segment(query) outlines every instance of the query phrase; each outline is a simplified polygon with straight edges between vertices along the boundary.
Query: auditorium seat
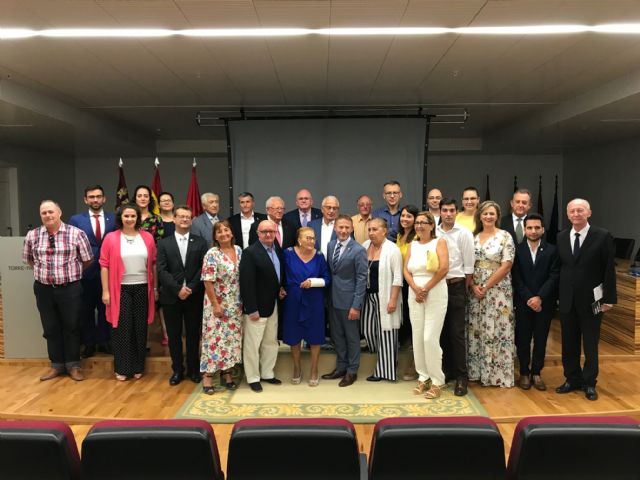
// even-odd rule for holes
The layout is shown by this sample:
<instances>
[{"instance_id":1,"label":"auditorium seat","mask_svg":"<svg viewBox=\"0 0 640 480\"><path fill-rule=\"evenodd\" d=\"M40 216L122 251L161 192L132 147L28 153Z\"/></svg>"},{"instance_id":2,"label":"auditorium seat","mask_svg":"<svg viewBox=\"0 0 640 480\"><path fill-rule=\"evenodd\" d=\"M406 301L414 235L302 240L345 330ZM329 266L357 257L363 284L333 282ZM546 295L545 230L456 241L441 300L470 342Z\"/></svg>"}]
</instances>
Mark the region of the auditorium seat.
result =
<instances>
[{"instance_id":1,"label":"auditorium seat","mask_svg":"<svg viewBox=\"0 0 640 480\"><path fill-rule=\"evenodd\" d=\"M0 425L0 477L5 479L20 480L44 479L49 480L80 480L80 460L75 439L72 431L66 424L56 421L17 421L1 420Z\"/></svg>"},{"instance_id":2,"label":"auditorium seat","mask_svg":"<svg viewBox=\"0 0 640 480\"><path fill-rule=\"evenodd\" d=\"M171 480L179 479L198 480L225 479L220 466L218 451L213 430L210 424L201 420L124 420L98 422L90 430L82 444L82 466L83 480L132 480L136 479Z\"/></svg>"},{"instance_id":3,"label":"auditorium seat","mask_svg":"<svg viewBox=\"0 0 640 480\"><path fill-rule=\"evenodd\" d=\"M593 480L597 479L616 480L638 480L640 476L640 423L629 417L592 417L559 416L555 417L530 417L521 420L516 427L511 447L507 470L509 480L537 480L557 478L564 480Z\"/></svg>"},{"instance_id":4,"label":"auditorium seat","mask_svg":"<svg viewBox=\"0 0 640 480\"><path fill-rule=\"evenodd\" d=\"M631 259L635 243L635 240L631 238L614 238L615 257L619 259L623 259L627 260Z\"/></svg>"},{"instance_id":5,"label":"auditorium seat","mask_svg":"<svg viewBox=\"0 0 640 480\"><path fill-rule=\"evenodd\" d=\"M366 456L360 454L354 427L349 421L341 419L261 419L242 419L235 424L231 435L227 467L227 476L229 480L267 480L274 479L282 480L293 479L317 480L367 479Z\"/></svg>"},{"instance_id":6,"label":"auditorium seat","mask_svg":"<svg viewBox=\"0 0 640 480\"><path fill-rule=\"evenodd\" d=\"M405 418L388 418L378 421L373 433L369 459L369 478L373 480L452 479L503 480L505 473L505 457L503 440L495 423L486 417L407 417Z\"/></svg>"}]
</instances>

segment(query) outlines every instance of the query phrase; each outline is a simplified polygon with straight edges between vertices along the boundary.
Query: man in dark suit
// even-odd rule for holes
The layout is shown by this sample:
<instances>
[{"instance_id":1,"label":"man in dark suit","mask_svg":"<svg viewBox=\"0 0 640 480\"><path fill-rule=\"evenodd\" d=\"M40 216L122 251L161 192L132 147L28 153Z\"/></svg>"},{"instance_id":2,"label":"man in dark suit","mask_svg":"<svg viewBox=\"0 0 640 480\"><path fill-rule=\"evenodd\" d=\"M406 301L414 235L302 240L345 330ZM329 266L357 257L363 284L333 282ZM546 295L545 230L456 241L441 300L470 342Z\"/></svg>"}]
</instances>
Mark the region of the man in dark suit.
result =
<instances>
[{"instance_id":1,"label":"man in dark suit","mask_svg":"<svg viewBox=\"0 0 640 480\"><path fill-rule=\"evenodd\" d=\"M114 214L105 212L103 208L106 200L102 186L94 185L84 189L84 201L90 210L75 215L70 218L69 223L85 232L89 241L93 255L93 260L90 266L84 270L81 283L83 291L83 309L81 323L82 338L84 346L82 357L87 358L93 356L97 349L105 353L113 353L109 343L110 327L105 316L105 307L102 301L102 288L99 263L101 244L105 235L116 228Z\"/></svg>"},{"instance_id":2,"label":"man in dark suit","mask_svg":"<svg viewBox=\"0 0 640 480\"><path fill-rule=\"evenodd\" d=\"M322 213L322 217L312 221L307 225L314 230L316 239L315 248L323 254L327 259L327 247L329 242L336 239L336 232L334 227L335 221L339 213L339 200L334 196L328 196L323 199L321 207Z\"/></svg>"},{"instance_id":3,"label":"man in dark suit","mask_svg":"<svg viewBox=\"0 0 640 480\"><path fill-rule=\"evenodd\" d=\"M322 217L322 211L313 207L313 199L311 193L308 189L300 189L296 195L296 204L297 208L284 214L284 220L294 226L296 231L302 226L306 226L311 221Z\"/></svg>"},{"instance_id":4,"label":"man in dark suit","mask_svg":"<svg viewBox=\"0 0 640 480\"><path fill-rule=\"evenodd\" d=\"M366 250L351 237L353 230L353 224L351 218L346 215L340 215L335 222L335 227L337 238L328 244L327 262L332 276L331 286L330 317L331 335L337 355L336 366L333 371L321 377L325 379L341 379L339 386L344 387L352 385L357 379L357 375L360 359L360 335L359 320L366 290L367 276L367 259Z\"/></svg>"},{"instance_id":5,"label":"man in dark suit","mask_svg":"<svg viewBox=\"0 0 640 480\"><path fill-rule=\"evenodd\" d=\"M277 332L278 328L278 314L277 301L286 295L281 286L284 274L284 265L279 257L275 244L276 224L270 220L264 220L257 225L258 241L250 245L243 253L240 263L240 291L244 310L243 359L245 372L250 388L257 393L262 391L261 380L278 386L282 382L275 377L274 371L278 350Z\"/></svg>"},{"instance_id":6,"label":"man in dark suit","mask_svg":"<svg viewBox=\"0 0 640 480\"><path fill-rule=\"evenodd\" d=\"M613 239L609 232L588 223L591 213L590 205L585 199L574 199L567 205L567 215L573 227L558 233L557 246L561 264L559 287L559 308L562 330L562 358L566 382L555 390L562 394L583 388L587 399L597 401L598 395L595 387L598 373L598 345L603 312L610 310L617 301ZM585 358L584 367L580 366L580 345L581 337Z\"/></svg>"},{"instance_id":7,"label":"man in dark suit","mask_svg":"<svg viewBox=\"0 0 640 480\"><path fill-rule=\"evenodd\" d=\"M294 245L297 237L296 236L297 228L293 225L283 219L284 211L284 202L281 197L273 196L266 200L267 219L275 223L276 229L275 242L275 246L279 254L283 250ZM254 222L249 233L249 244L251 245L259 239L257 229L260 222Z\"/></svg>"},{"instance_id":8,"label":"man in dark suit","mask_svg":"<svg viewBox=\"0 0 640 480\"><path fill-rule=\"evenodd\" d=\"M252 225L268 218L265 214L254 211L255 203L253 194L249 192L244 192L239 195L239 201L240 213L234 214L228 218L235 240L235 244L244 249L250 245L249 236Z\"/></svg>"},{"instance_id":9,"label":"man in dark suit","mask_svg":"<svg viewBox=\"0 0 640 480\"><path fill-rule=\"evenodd\" d=\"M183 320L186 340L186 356L187 376L195 383L201 382L199 346L202 324L203 301L204 289L201 279L200 281L203 259L208 249L208 243L202 238L190 232L192 224L192 212L189 206L178 206L175 215L175 234L163 239L158 243L157 258L157 271L161 290L159 300L163 307L168 337L173 373L168 383L173 386L180 384L184 373L182 340Z\"/></svg>"},{"instance_id":10,"label":"man in dark suit","mask_svg":"<svg viewBox=\"0 0 640 480\"><path fill-rule=\"evenodd\" d=\"M531 208L531 194L529 190L525 189L519 189L514 192L510 205L512 214L502 218L500 228L510 233L516 246L517 245L522 242L525 236L524 220Z\"/></svg>"},{"instance_id":11,"label":"man in dark suit","mask_svg":"<svg viewBox=\"0 0 640 480\"><path fill-rule=\"evenodd\" d=\"M516 318L515 331L515 340L520 367L519 387L525 390L530 389L532 384L538 390L547 390L541 375L544 362L547 339L551 321L556 307L560 269L560 265L556 247L546 242L542 237L544 233L544 221L540 215L533 213L526 216L524 222L525 240L516 246L516 255L512 271L515 314ZM533 355L531 358L531 342L533 338Z\"/></svg>"}]
</instances>

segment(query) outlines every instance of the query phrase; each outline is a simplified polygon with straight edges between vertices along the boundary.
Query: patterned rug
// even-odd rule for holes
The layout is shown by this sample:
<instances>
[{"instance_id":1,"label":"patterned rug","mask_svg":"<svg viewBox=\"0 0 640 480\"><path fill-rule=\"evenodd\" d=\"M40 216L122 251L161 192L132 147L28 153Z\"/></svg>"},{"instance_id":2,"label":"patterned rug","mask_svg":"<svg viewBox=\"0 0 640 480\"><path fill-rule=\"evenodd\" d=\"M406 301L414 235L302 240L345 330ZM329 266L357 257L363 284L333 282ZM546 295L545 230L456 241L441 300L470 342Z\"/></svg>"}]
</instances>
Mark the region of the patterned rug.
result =
<instances>
[{"instance_id":1,"label":"patterned rug","mask_svg":"<svg viewBox=\"0 0 640 480\"><path fill-rule=\"evenodd\" d=\"M322 381L318 387L311 388L304 382L299 385L284 384L276 386L263 382L264 392L257 394L251 391L246 383L242 383L237 391L229 391L217 386L215 394L210 396L202 393L202 388L199 384L177 413L175 418L198 418L213 423L233 423L240 419L260 417L264 418L287 417L294 418L317 417L338 417L347 419L354 423L374 423L381 418L405 416L489 416L471 391L464 397L458 397L453 394L452 384L446 387L439 398L434 400L427 400L411 393L415 383L399 381L394 383L384 381L377 383L360 380L352 386L344 388L337 387L337 381Z\"/></svg>"}]
</instances>

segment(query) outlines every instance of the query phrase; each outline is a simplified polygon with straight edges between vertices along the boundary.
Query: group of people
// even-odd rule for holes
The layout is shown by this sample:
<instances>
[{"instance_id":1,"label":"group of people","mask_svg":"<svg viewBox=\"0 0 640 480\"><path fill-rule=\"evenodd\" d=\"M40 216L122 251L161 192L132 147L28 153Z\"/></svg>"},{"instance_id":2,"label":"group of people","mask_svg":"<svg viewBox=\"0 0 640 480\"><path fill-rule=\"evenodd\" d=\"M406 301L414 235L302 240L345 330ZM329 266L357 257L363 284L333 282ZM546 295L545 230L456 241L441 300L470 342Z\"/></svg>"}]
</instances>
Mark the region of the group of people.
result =
<instances>
[{"instance_id":1,"label":"group of people","mask_svg":"<svg viewBox=\"0 0 640 480\"><path fill-rule=\"evenodd\" d=\"M45 381L67 372L75 381L84 379L80 366L80 342L84 344L83 356L92 356L96 350L114 354L115 377L120 381L143 376L148 328L159 310L172 361L171 385L178 385L185 377L202 384L204 393L214 394L214 374L227 389L237 389L233 368L241 363L250 389L261 393L262 383L281 384L274 372L280 340L290 346L293 362L291 383L317 386L321 379L338 380L341 388L355 383L360 365L361 338L377 357L375 369L366 381L397 381L399 345L411 345L413 365L401 378L418 381L412 392L435 400L449 380L455 380L454 395L466 395L469 380L485 386L514 387L514 355L517 351L520 373L517 383L522 389L547 389L541 375L550 323L559 301L565 383L555 390L560 394L582 389L589 400L597 400L598 344L601 317L616 301L612 238L609 233L588 223L591 212L588 201L576 198L568 203L567 212L571 227L558 235L557 247L545 242L543 217L531 212L531 193L525 189L516 190L511 201L511 214L501 218L501 206L490 200L481 203L476 187L464 188L460 211L456 200L433 188L427 195L425 211L403 203L400 183L391 180L383 186L384 205L374 211L371 196L359 196L355 216L341 215L338 197L326 195L318 210L308 189L296 192L296 208L285 214L285 200L274 195L266 201L266 215L256 212L252 193L239 194L240 212L223 221L219 216L219 196L209 192L201 196L204 213L194 218L190 206L175 206L170 192L159 195L160 215L154 214L154 197L147 186L136 187L132 203L122 205L114 215L103 210L107 198L99 184L85 188L84 197L88 210L63 223L59 206L49 199L40 203L41 226L26 234L23 259L34 267L34 288L52 368L40 378ZM332 372L320 375L318 368L320 349L329 337L336 352L336 365ZM302 373L300 352L306 343L310 349L311 371ZM585 364L580 366L581 340L584 346ZM183 328L186 339L186 363L183 348Z\"/></svg>"}]
</instances>

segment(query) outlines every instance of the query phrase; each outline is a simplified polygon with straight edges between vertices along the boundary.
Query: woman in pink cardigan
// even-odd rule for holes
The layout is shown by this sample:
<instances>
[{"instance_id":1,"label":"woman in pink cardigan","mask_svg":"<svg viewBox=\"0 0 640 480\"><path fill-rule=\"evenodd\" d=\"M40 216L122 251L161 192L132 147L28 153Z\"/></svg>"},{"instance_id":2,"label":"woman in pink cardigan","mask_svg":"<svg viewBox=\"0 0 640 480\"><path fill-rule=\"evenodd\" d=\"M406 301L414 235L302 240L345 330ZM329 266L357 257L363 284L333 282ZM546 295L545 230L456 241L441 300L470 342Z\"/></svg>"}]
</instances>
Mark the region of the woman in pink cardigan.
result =
<instances>
[{"instance_id":1,"label":"woman in pink cardigan","mask_svg":"<svg viewBox=\"0 0 640 480\"><path fill-rule=\"evenodd\" d=\"M156 250L153 236L140 228L141 214L139 207L131 203L121 206L116 216L116 224L118 229L105 236L102 244L100 260L102 287L102 299L106 307L106 319L112 326L111 335L114 353L114 367L116 378L121 382L132 376L138 380L143 374L146 351L147 325L153 322L157 297Z\"/></svg>"}]
</instances>

